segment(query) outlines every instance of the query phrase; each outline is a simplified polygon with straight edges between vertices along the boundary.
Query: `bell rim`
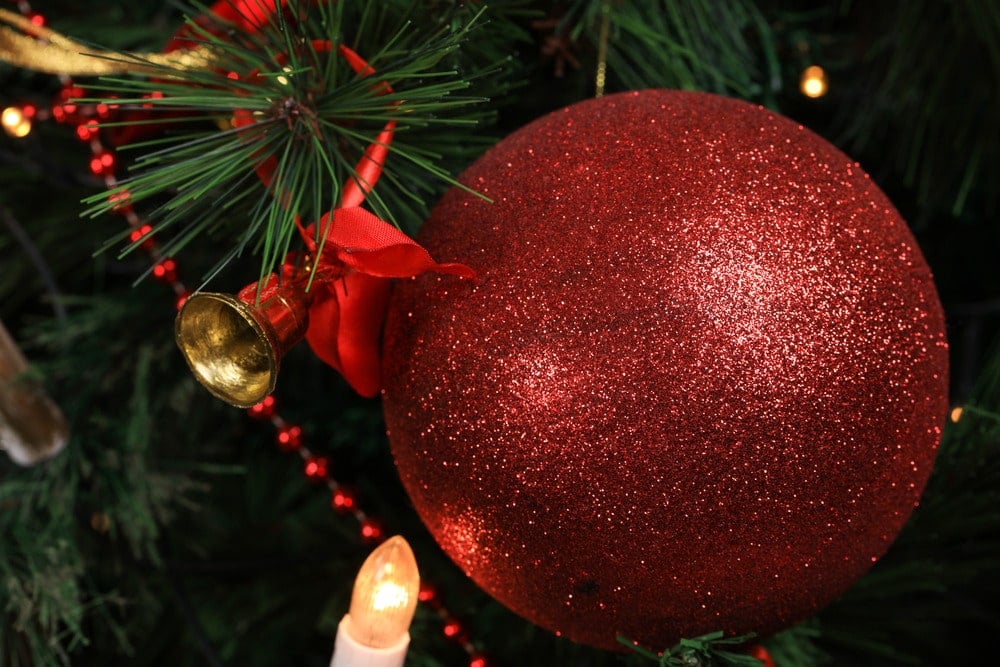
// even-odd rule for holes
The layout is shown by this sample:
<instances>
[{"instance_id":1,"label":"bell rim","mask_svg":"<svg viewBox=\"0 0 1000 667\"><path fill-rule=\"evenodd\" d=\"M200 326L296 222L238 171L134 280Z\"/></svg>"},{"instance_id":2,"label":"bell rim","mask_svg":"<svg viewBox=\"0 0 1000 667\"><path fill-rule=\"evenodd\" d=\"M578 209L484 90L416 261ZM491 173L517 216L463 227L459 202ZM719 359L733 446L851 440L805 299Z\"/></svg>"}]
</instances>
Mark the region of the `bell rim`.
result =
<instances>
[{"instance_id":1,"label":"bell rim","mask_svg":"<svg viewBox=\"0 0 1000 667\"><path fill-rule=\"evenodd\" d=\"M213 292L196 292L187 298L178 312L175 322L175 336L179 348L192 374L198 382L214 396L230 405L240 408L248 408L260 402L274 391L279 369L279 365L273 352L277 349L273 333L254 316L250 305L234 296L229 294ZM230 392L223 391L208 381L191 358L188 351L191 332L184 329L185 311L194 303L197 307L209 301L221 302L237 312L244 322L249 325L258 338L265 340L272 354L266 355L268 363L268 374L266 386L262 392L255 392L250 400L234 395Z\"/></svg>"}]
</instances>

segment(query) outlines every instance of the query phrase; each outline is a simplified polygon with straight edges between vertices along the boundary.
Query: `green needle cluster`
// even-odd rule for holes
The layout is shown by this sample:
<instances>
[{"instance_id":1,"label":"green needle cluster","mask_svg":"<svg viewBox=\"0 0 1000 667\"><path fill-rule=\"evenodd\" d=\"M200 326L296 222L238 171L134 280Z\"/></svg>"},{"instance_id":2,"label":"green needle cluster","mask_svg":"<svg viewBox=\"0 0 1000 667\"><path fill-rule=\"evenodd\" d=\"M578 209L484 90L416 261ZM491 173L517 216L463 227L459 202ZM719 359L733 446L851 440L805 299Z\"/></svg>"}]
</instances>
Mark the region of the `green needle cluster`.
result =
<instances>
[{"instance_id":1,"label":"green needle cluster","mask_svg":"<svg viewBox=\"0 0 1000 667\"><path fill-rule=\"evenodd\" d=\"M130 174L111 192L89 196L85 215L96 216L112 209L115 194L125 195L151 219L165 255L174 255L207 233L230 235L234 242L206 276L206 281L248 250L261 257L261 278L274 270L297 242L297 221L307 225L338 206L342 186L355 176L357 162L391 119L398 123L382 177L388 186L371 192L366 202L377 215L396 224L421 214L420 204L428 198L407 183L434 181L446 185L454 182L444 166L441 141L427 139L432 131L454 140L456 133L471 134L485 114L472 107L483 98L465 94L471 79L488 69L458 71L454 57L479 15L466 11L447 21L436 20L432 31L411 17L414 5L388 2L291 3L287 12L274 14L257 32L239 31L234 25L218 31L190 20L186 26L193 47L210 51L212 66L202 69L155 66L151 77L109 78L100 83L109 96L100 100L119 105L124 118L108 125L131 125L152 131L124 148L136 156ZM337 47L347 45L369 63L371 71L355 72ZM269 165L270 183L256 174L260 166ZM125 232L109 240L102 250L122 242ZM252 120L233 128L234 116ZM139 244L126 245L123 256Z\"/></svg>"}]
</instances>

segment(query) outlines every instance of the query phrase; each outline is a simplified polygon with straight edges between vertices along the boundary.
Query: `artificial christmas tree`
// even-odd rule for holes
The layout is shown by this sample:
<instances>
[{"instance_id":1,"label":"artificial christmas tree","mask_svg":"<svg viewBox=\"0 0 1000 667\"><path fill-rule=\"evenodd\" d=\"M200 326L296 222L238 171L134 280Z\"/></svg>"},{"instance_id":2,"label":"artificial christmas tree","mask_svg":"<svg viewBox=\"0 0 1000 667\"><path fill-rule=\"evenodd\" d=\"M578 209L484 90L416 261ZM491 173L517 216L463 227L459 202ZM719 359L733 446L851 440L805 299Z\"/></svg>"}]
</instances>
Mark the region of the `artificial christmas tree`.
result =
<instances>
[{"instance_id":1,"label":"artificial christmas tree","mask_svg":"<svg viewBox=\"0 0 1000 667\"><path fill-rule=\"evenodd\" d=\"M0 653L7 664L326 663L360 562L391 530L408 536L424 579L408 654L412 664L612 664L618 655L573 644L516 618L464 577L426 533L396 477L378 402L356 396L377 389L377 335L387 279L418 273L378 269L375 297L342 278L359 270L357 236L337 237L330 229L349 201L408 241L452 179L494 142L553 109L606 92L658 87L704 90L767 104L832 139L860 161L908 219L935 275L949 321L953 363L952 400L965 404L964 414L945 430L936 468L920 506L884 559L840 599L802 624L769 637L699 636L668 646L622 645L636 662L807 665L823 661L952 663L987 656L998 593L985 577L997 556L997 361L986 352L996 330L995 210L998 128L985 111L996 107L999 20L989 1L956 6L806 7L793 12L776 4L500 0L492 3L387 0L379 3L234 0L188 8L189 22L170 6L16 2L4 10L0 35L3 117L3 319L69 421L71 440L51 461L25 468L3 461L0 566L5 584ZM362 311L360 374L347 373L347 384L302 345L277 354L281 369L273 394L243 412L214 399L191 375L173 341L174 315L196 290L239 294L253 308L275 283L308 297L311 321L331 322ZM826 65L827 94L811 99L797 89L803 69ZM344 347L317 344L317 336L349 341L325 326L308 340L327 364L343 369ZM432 252L424 265L475 262ZM470 271L441 283L461 290ZM663 568L685 554L668 553Z\"/></svg>"}]
</instances>

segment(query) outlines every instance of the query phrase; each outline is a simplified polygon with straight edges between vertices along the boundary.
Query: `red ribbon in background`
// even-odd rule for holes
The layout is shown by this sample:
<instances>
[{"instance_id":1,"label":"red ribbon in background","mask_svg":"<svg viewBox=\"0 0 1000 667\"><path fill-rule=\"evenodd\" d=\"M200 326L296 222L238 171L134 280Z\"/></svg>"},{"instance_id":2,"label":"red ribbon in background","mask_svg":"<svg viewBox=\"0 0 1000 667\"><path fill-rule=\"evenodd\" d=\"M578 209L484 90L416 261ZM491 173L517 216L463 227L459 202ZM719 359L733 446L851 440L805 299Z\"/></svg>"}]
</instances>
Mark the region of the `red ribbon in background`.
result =
<instances>
[{"instance_id":1,"label":"red ribbon in background","mask_svg":"<svg viewBox=\"0 0 1000 667\"><path fill-rule=\"evenodd\" d=\"M279 5L282 10L286 9L287 0L219 0L210 8L209 13L196 17L193 22L201 29L218 37L224 37L228 28L235 28L247 33L256 33L265 26L278 11ZM165 54L180 49L188 49L200 46L203 42L188 23L178 30L164 48Z\"/></svg>"}]
</instances>

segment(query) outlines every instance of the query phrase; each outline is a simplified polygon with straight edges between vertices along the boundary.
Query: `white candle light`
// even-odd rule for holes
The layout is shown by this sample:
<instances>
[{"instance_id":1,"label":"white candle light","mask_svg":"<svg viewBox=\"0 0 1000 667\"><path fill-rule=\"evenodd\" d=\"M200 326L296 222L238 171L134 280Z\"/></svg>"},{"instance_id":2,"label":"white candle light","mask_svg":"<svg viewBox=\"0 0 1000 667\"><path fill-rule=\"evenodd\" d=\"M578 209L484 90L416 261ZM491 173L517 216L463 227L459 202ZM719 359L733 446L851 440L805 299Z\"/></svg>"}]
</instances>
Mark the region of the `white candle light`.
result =
<instances>
[{"instance_id":1,"label":"white candle light","mask_svg":"<svg viewBox=\"0 0 1000 667\"><path fill-rule=\"evenodd\" d=\"M400 536L394 536L373 551L360 568L354 587L349 611L339 624L331 667L402 667L410 639L408 631L415 611L419 590L419 574L413 553L407 542Z\"/></svg>"}]
</instances>

